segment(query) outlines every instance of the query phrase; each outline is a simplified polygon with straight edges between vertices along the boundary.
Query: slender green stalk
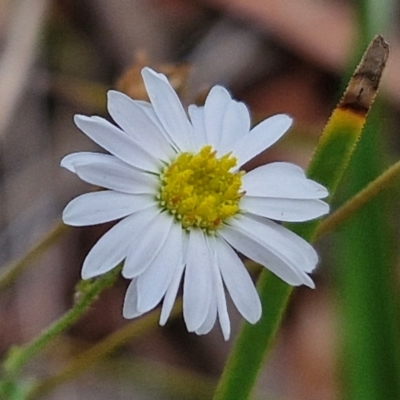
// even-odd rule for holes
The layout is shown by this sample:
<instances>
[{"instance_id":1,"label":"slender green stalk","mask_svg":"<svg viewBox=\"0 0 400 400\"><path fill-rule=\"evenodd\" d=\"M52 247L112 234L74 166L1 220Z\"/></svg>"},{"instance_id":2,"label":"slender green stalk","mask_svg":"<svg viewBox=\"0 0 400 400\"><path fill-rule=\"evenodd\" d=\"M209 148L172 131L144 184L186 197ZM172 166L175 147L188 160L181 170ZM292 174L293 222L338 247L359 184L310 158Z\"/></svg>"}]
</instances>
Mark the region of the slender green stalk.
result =
<instances>
[{"instance_id":1,"label":"slender green stalk","mask_svg":"<svg viewBox=\"0 0 400 400\"><path fill-rule=\"evenodd\" d=\"M114 283L119 275L120 268L116 268L92 282L86 282L85 289L79 296L78 300L72 308L38 337L28 344L22 347L11 349L9 354L4 363L4 368L8 376L15 377L23 366L35 355L39 352L57 336L68 328L83 314L87 311L89 307L96 299L100 292Z\"/></svg>"},{"instance_id":2,"label":"slender green stalk","mask_svg":"<svg viewBox=\"0 0 400 400\"><path fill-rule=\"evenodd\" d=\"M18 260L14 261L2 268L4 271L0 277L0 292L12 284L15 280L23 271L25 269L41 256L45 251L51 247L68 231L69 227L60 222L58 222L42 237Z\"/></svg>"},{"instance_id":3,"label":"slender green stalk","mask_svg":"<svg viewBox=\"0 0 400 400\"><path fill-rule=\"evenodd\" d=\"M157 326L158 316L158 312L154 311L153 312L135 321L128 324L114 333L110 334L107 338L96 344L86 351L74 358L67 366L57 373L50 377L34 385L27 394L26 399L34 399L47 393L56 387L77 376L84 371L91 367L116 349L122 346L131 340L140 336ZM181 302L176 302L170 317L174 317L180 313L182 308Z\"/></svg>"},{"instance_id":4,"label":"slender green stalk","mask_svg":"<svg viewBox=\"0 0 400 400\"><path fill-rule=\"evenodd\" d=\"M321 222L318 226L315 233L315 240L332 231L349 219L374 198L391 185L395 183L395 180L400 177L400 160L375 179L342 206L323 220Z\"/></svg>"},{"instance_id":5,"label":"slender green stalk","mask_svg":"<svg viewBox=\"0 0 400 400\"><path fill-rule=\"evenodd\" d=\"M215 400L232 399L239 400L243 400L248 398L255 383L260 367L264 360L266 354L273 344L273 339L283 317L292 289L293 288L287 285L274 275L264 270L258 282L258 288L263 309L263 315L260 321L256 325L244 324L231 352L213 398ZM268 296L264 295L268 292Z\"/></svg>"}]
</instances>

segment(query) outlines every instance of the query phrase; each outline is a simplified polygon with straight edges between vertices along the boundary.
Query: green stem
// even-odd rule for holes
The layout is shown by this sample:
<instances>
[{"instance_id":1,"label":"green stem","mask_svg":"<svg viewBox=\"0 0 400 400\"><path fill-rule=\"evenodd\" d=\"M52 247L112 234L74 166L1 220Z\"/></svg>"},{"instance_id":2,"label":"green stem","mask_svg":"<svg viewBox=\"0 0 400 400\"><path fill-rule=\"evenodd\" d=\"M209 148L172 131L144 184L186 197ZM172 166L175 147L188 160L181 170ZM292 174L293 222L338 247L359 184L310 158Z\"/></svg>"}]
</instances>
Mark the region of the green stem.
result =
<instances>
[{"instance_id":1,"label":"green stem","mask_svg":"<svg viewBox=\"0 0 400 400\"><path fill-rule=\"evenodd\" d=\"M65 225L61 221L56 223L52 229L48 232L23 255L23 257L16 261L13 261L3 268L5 271L0 277L0 292L10 286L18 276L42 254L63 236L68 231L69 227Z\"/></svg>"},{"instance_id":2,"label":"green stem","mask_svg":"<svg viewBox=\"0 0 400 400\"><path fill-rule=\"evenodd\" d=\"M31 387L27 394L26 399L34 399L47 393L56 387L78 375L118 348L134 338L138 337L157 326L158 316L155 311L143 317L139 320L132 322L115 332L111 334L104 340L96 344L89 349L78 356L74 359L64 368L59 372L54 375ZM171 314L171 318L177 315L181 312L182 307L181 302L177 302Z\"/></svg>"},{"instance_id":3,"label":"green stem","mask_svg":"<svg viewBox=\"0 0 400 400\"><path fill-rule=\"evenodd\" d=\"M68 328L85 312L97 297L102 290L112 285L116 280L120 272L120 268L116 268L108 273L100 277L93 282L87 284L84 292L80 295L78 300L74 306L65 314L45 331L30 343L22 347L12 349L9 354L4 363L4 368L7 374L11 377L16 376L22 367L35 355L39 352L57 336Z\"/></svg>"},{"instance_id":4,"label":"green stem","mask_svg":"<svg viewBox=\"0 0 400 400\"><path fill-rule=\"evenodd\" d=\"M359 210L368 203L385 189L395 182L395 180L399 178L400 174L400 161L398 161L358 193L337 210L322 221L317 228L315 235L315 238L319 238L327 233L332 231L351 217Z\"/></svg>"},{"instance_id":5,"label":"green stem","mask_svg":"<svg viewBox=\"0 0 400 400\"><path fill-rule=\"evenodd\" d=\"M245 322L229 356L224 370L213 398L215 400L231 399L240 400L247 399L257 378L257 375L266 356L273 343L273 339L282 319L293 288L282 281L274 275L264 269L258 282L258 288L263 310L263 316L257 324L251 325ZM243 379L243 367L247 368L245 374L246 378ZM268 293L268 296L263 296L264 293Z\"/></svg>"}]
</instances>

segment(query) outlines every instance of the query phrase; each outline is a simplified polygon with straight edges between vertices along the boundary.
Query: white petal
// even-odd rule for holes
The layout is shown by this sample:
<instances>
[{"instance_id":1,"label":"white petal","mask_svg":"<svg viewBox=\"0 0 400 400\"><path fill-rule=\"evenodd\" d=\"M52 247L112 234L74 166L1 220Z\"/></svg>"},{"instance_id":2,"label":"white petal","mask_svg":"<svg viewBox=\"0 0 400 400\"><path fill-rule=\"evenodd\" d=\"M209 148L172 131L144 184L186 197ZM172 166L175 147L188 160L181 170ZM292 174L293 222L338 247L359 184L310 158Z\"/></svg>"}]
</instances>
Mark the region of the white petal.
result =
<instances>
[{"instance_id":1,"label":"white petal","mask_svg":"<svg viewBox=\"0 0 400 400\"><path fill-rule=\"evenodd\" d=\"M212 293L212 279L210 266L213 260L205 240L204 233L198 229L194 229L190 231L187 253L187 258L183 292L183 313L187 328L189 332L193 332L200 328L207 316L210 304Z\"/></svg>"},{"instance_id":2,"label":"white petal","mask_svg":"<svg viewBox=\"0 0 400 400\"><path fill-rule=\"evenodd\" d=\"M217 290L218 312L218 316L220 324L224 339L226 341L230 338L231 329L228 311L227 309L226 300L222 283L221 279L219 276L218 285L221 288Z\"/></svg>"},{"instance_id":3,"label":"white petal","mask_svg":"<svg viewBox=\"0 0 400 400\"><path fill-rule=\"evenodd\" d=\"M219 266L223 280L230 295L237 309L246 320L254 324L260 319L262 310L261 307L261 303L253 282L246 268L234 250L221 238L217 238L217 248L216 252Z\"/></svg>"},{"instance_id":4,"label":"white petal","mask_svg":"<svg viewBox=\"0 0 400 400\"><path fill-rule=\"evenodd\" d=\"M223 126L220 143L219 142L218 148L219 154L225 154L231 151L235 143L240 140L244 136L249 134L250 126L250 116L247 107L243 103L232 101L229 105L226 111Z\"/></svg>"},{"instance_id":5,"label":"white petal","mask_svg":"<svg viewBox=\"0 0 400 400\"><path fill-rule=\"evenodd\" d=\"M280 114L271 117L263 121L253 128L248 135L246 135L233 144L232 149L232 153L238 160L237 168L239 168L266 149L268 148L281 138L291 125L292 119L286 115Z\"/></svg>"},{"instance_id":6,"label":"white petal","mask_svg":"<svg viewBox=\"0 0 400 400\"><path fill-rule=\"evenodd\" d=\"M166 323L169 317L174 303L176 298L179 287L185 267L185 263L183 263L174 271L173 278L166 292L163 302L159 323L162 327Z\"/></svg>"},{"instance_id":7,"label":"white petal","mask_svg":"<svg viewBox=\"0 0 400 400\"><path fill-rule=\"evenodd\" d=\"M155 175L136 169L125 163L113 156L108 156L112 158L75 165L75 171L81 179L91 184L113 190L128 193L140 194L144 193L149 194L155 194L159 185L159 178Z\"/></svg>"},{"instance_id":8,"label":"white petal","mask_svg":"<svg viewBox=\"0 0 400 400\"><path fill-rule=\"evenodd\" d=\"M137 228L135 221L135 216L138 214L134 214L121 221L104 234L93 247L85 259L82 269L82 279L89 279L109 271L118 265L127 255L128 249L132 244L129 239L131 232Z\"/></svg>"},{"instance_id":9,"label":"white petal","mask_svg":"<svg viewBox=\"0 0 400 400\"><path fill-rule=\"evenodd\" d=\"M207 143L212 145L217 150L220 142L224 120L226 110L231 100L231 97L228 91L224 88L220 86L214 86L210 91L206 99L204 107L204 119Z\"/></svg>"},{"instance_id":10,"label":"white petal","mask_svg":"<svg viewBox=\"0 0 400 400\"><path fill-rule=\"evenodd\" d=\"M156 157L165 161L169 161L173 157L175 153L166 138L165 133L161 132L159 127L144 109L140 102L135 101L123 93L112 90L108 92L108 111L115 122L120 126L123 131L132 136L137 143Z\"/></svg>"},{"instance_id":11,"label":"white petal","mask_svg":"<svg viewBox=\"0 0 400 400\"><path fill-rule=\"evenodd\" d=\"M182 229L180 224L174 223L163 246L148 268L137 278L137 284L139 296L138 301L138 311L146 312L154 308L162 299L171 283L175 272L183 262L182 255Z\"/></svg>"},{"instance_id":12,"label":"white petal","mask_svg":"<svg viewBox=\"0 0 400 400\"><path fill-rule=\"evenodd\" d=\"M270 226L274 231L287 238L292 243L291 247L298 255L302 254L303 260L301 263L300 269L308 273L312 272L315 268L319 260L318 254L312 246L305 240L301 237L296 234L283 226L275 222L269 220L265 218L254 215L248 214L245 219L249 219L254 221L259 224L256 226Z\"/></svg>"},{"instance_id":13,"label":"white petal","mask_svg":"<svg viewBox=\"0 0 400 400\"><path fill-rule=\"evenodd\" d=\"M281 251L285 253L286 257L297 266L296 269L300 269L306 272L312 272L315 268L319 260L317 252L314 249L307 241L282 225L259 216L248 214L243 216L240 221L235 221L246 225L246 229L248 229L256 234L263 234L262 240L266 241L276 248L280 248ZM288 246L290 247L288 251Z\"/></svg>"},{"instance_id":14,"label":"white petal","mask_svg":"<svg viewBox=\"0 0 400 400\"><path fill-rule=\"evenodd\" d=\"M144 101L135 101L135 105L136 103L141 109L153 123L158 129L159 131L167 142L171 146L177 151L178 149L171 140L169 135L163 127L163 126L156 113L151 103Z\"/></svg>"},{"instance_id":15,"label":"white petal","mask_svg":"<svg viewBox=\"0 0 400 400\"><path fill-rule=\"evenodd\" d=\"M160 209L154 208L142 212L138 221L138 229L130 235L129 239L133 245L131 246L126 259L122 273L125 278L130 279L138 276L146 270L155 258L164 244L170 232L172 224L174 223L173 217L166 212L160 212Z\"/></svg>"},{"instance_id":16,"label":"white petal","mask_svg":"<svg viewBox=\"0 0 400 400\"><path fill-rule=\"evenodd\" d=\"M156 175L147 173L135 168L119 159L115 156L106 154L87 152L71 153L64 157L61 162L61 166L66 168L72 172L77 174L83 180L89 183L106 188L118 191L137 194L144 193L153 193L158 184L158 180Z\"/></svg>"},{"instance_id":17,"label":"white petal","mask_svg":"<svg viewBox=\"0 0 400 400\"><path fill-rule=\"evenodd\" d=\"M91 152L79 152L75 153L72 153L64 157L61 161L60 166L76 174L75 166L88 163L95 161L103 162L101 161L107 162L107 160L114 159L114 156L99 153Z\"/></svg>"},{"instance_id":18,"label":"white petal","mask_svg":"<svg viewBox=\"0 0 400 400\"><path fill-rule=\"evenodd\" d=\"M158 118L172 141L180 151L186 151L193 150L193 129L188 119L180 101L176 93L164 75L159 74L148 68L142 69L142 75L146 88L147 92Z\"/></svg>"},{"instance_id":19,"label":"white petal","mask_svg":"<svg viewBox=\"0 0 400 400\"><path fill-rule=\"evenodd\" d=\"M217 303L216 298L212 297L211 300L209 309L205 320L203 323L195 332L198 335L204 335L210 332L213 327L215 324L216 319L217 315Z\"/></svg>"},{"instance_id":20,"label":"white petal","mask_svg":"<svg viewBox=\"0 0 400 400\"><path fill-rule=\"evenodd\" d=\"M91 139L99 145L123 161L135 167L152 172L158 172L162 169L162 165L160 161L145 150L140 146L130 137L118 128L103 118L97 117L88 117L80 115L75 115L74 120L76 125Z\"/></svg>"},{"instance_id":21,"label":"white petal","mask_svg":"<svg viewBox=\"0 0 400 400\"><path fill-rule=\"evenodd\" d=\"M301 274L297 271L294 270L281 259L270 251L264 248L260 243L245 236L240 232L234 230L230 227L227 227L221 234L230 244L243 254L267 268L285 282L291 285L296 286L307 284L307 278L305 274Z\"/></svg>"},{"instance_id":22,"label":"white petal","mask_svg":"<svg viewBox=\"0 0 400 400\"><path fill-rule=\"evenodd\" d=\"M195 105L189 105L188 111L194 130L194 136L193 138L198 150L207 144L208 144L207 139L205 128L204 117L204 107L199 107Z\"/></svg>"},{"instance_id":23,"label":"white petal","mask_svg":"<svg viewBox=\"0 0 400 400\"><path fill-rule=\"evenodd\" d=\"M139 210L146 208L155 201L151 197L144 195L134 195L110 191L102 191L98 192L84 194L74 199L65 207L62 217L64 223L73 226L85 226L98 224L111 221L122 218Z\"/></svg>"},{"instance_id":24,"label":"white petal","mask_svg":"<svg viewBox=\"0 0 400 400\"><path fill-rule=\"evenodd\" d=\"M287 229L271 221L264 219L262 223L252 218L242 216L239 218L229 221L230 226L226 225L219 230L220 235L233 247L251 259L259 263L267 268L287 283L295 286L303 284L314 288L313 280L304 272L311 272L315 267L318 260L318 257L314 249L305 241Z\"/></svg>"},{"instance_id":25,"label":"white petal","mask_svg":"<svg viewBox=\"0 0 400 400\"><path fill-rule=\"evenodd\" d=\"M138 299L138 292L136 282L136 280L132 280L128 287L127 291L125 295L123 307L123 314L124 318L131 319L139 316L143 314L142 312L138 311L137 305Z\"/></svg>"},{"instance_id":26,"label":"white petal","mask_svg":"<svg viewBox=\"0 0 400 400\"><path fill-rule=\"evenodd\" d=\"M241 200L240 205L241 209L247 212L275 220L290 222L302 222L317 218L329 212L329 205L321 200L311 199L296 199L274 198L252 197L246 195Z\"/></svg>"},{"instance_id":27,"label":"white petal","mask_svg":"<svg viewBox=\"0 0 400 400\"><path fill-rule=\"evenodd\" d=\"M211 300L206 319L203 324L194 332L199 335L207 334L213 327L215 323L216 317L218 315L223 335L225 340L228 340L230 335L230 323L227 308L225 294L216 256L216 251L215 238L213 237L205 236L207 244L211 252L213 261L211 265L212 269L211 273L212 275L212 291Z\"/></svg>"},{"instance_id":28,"label":"white petal","mask_svg":"<svg viewBox=\"0 0 400 400\"><path fill-rule=\"evenodd\" d=\"M250 196L295 199L320 199L328 196L328 192L326 188L314 181L307 178L302 168L290 163L282 162L273 162L259 167L245 174L242 179L242 190L246 191L246 194Z\"/></svg>"},{"instance_id":29,"label":"white petal","mask_svg":"<svg viewBox=\"0 0 400 400\"><path fill-rule=\"evenodd\" d=\"M213 262L211 265L212 269L213 281L214 293L217 302L218 316L222 332L225 340L229 339L231 329L230 324L229 316L227 308L225 293L222 281L222 279L219 267L216 253L218 250L216 243L216 238L212 236L208 236L206 240L213 255Z\"/></svg>"}]
</instances>

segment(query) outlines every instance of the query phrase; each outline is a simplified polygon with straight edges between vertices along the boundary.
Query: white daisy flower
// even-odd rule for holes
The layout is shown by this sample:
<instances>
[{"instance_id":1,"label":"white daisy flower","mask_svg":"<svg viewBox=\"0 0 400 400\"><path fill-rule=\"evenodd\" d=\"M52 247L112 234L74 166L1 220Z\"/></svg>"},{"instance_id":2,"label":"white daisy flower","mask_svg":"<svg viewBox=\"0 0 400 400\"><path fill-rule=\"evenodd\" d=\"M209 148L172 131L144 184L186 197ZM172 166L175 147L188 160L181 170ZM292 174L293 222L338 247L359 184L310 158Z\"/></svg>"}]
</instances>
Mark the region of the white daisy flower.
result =
<instances>
[{"instance_id":1,"label":"white daisy flower","mask_svg":"<svg viewBox=\"0 0 400 400\"><path fill-rule=\"evenodd\" d=\"M177 95L164 76L144 67L142 74L151 103L136 101L117 91L108 91L108 110L117 126L100 117L75 116L75 123L89 138L108 151L110 155L86 152L70 154L62 160L61 165L76 174L84 181L108 189L79 196L68 204L63 213L63 220L67 225L81 226L98 224L119 219L118 223L102 236L90 251L83 264L82 278L87 279L106 273L124 261L122 275L132 280L126 293L123 314L126 318L134 318L153 309L163 300L160 322L163 326L168 319L183 278L183 314L188 331L206 335L214 326L217 316L225 339L230 337L230 323L226 303L225 288L240 313L251 323L257 322L261 315L261 304L252 280L235 250L264 266L290 285L315 286L309 275L318 263L318 256L309 243L274 221L304 221L316 218L328 212L329 206L321 200L329 194L324 187L306 177L302 169L290 163L276 162L259 167L247 173L239 170L244 164L276 142L290 127L292 119L285 115L277 115L267 119L251 129L249 112L244 104L233 100L227 90L219 86L212 87L203 107L190 106L187 116Z\"/></svg>"}]
</instances>

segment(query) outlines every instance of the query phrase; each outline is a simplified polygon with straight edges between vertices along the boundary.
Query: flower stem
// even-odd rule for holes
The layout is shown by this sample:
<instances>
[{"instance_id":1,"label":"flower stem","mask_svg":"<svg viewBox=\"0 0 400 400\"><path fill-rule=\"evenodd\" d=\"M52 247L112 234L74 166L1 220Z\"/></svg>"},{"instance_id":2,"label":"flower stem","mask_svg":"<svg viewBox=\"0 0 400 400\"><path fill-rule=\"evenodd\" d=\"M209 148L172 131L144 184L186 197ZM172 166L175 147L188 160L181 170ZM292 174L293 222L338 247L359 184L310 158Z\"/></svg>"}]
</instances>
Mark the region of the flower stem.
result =
<instances>
[{"instance_id":1,"label":"flower stem","mask_svg":"<svg viewBox=\"0 0 400 400\"><path fill-rule=\"evenodd\" d=\"M19 260L13 261L4 267L5 272L0 277L0 292L10 286L13 282L23 271L27 267L56 242L68 231L69 227L65 225L59 220L44 236L41 237L39 241L32 246Z\"/></svg>"},{"instance_id":2,"label":"flower stem","mask_svg":"<svg viewBox=\"0 0 400 400\"><path fill-rule=\"evenodd\" d=\"M56 337L72 325L89 307L96 299L100 292L114 283L119 275L120 268L116 268L92 282L86 284L84 291L80 295L78 300L73 307L45 331L31 342L24 346L17 348L12 348L4 363L4 368L7 374L11 377L16 376L20 370L29 360L46 346Z\"/></svg>"},{"instance_id":3,"label":"flower stem","mask_svg":"<svg viewBox=\"0 0 400 400\"><path fill-rule=\"evenodd\" d=\"M398 161L358 193L337 210L322 221L317 228L314 238L318 238L334 230L338 226L342 224L376 196L394 182L400 175L400 161Z\"/></svg>"},{"instance_id":4,"label":"flower stem","mask_svg":"<svg viewBox=\"0 0 400 400\"><path fill-rule=\"evenodd\" d=\"M257 378L260 367L273 343L272 341L283 317L288 302L293 289L274 275L264 269L258 282L258 290L260 294L268 292L269 296L260 296L263 310L263 316L257 324L251 325L245 322L230 354L216 391L212 400L220 400L231 399L242 400L247 399Z\"/></svg>"},{"instance_id":5,"label":"flower stem","mask_svg":"<svg viewBox=\"0 0 400 400\"><path fill-rule=\"evenodd\" d=\"M34 399L47 393L56 387L73 378L92 366L119 347L131 340L140 336L152 329L156 326L159 317L155 311L143 317L128 324L114 333L110 334L107 338L96 344L86 351L79 355L74 359L64 368L54 375L36 384L28 391L26 399ZM182 306L181 302L177 302L171 314L171 318L177 315L181 312Z\"/></svg>"}]
</instances>

